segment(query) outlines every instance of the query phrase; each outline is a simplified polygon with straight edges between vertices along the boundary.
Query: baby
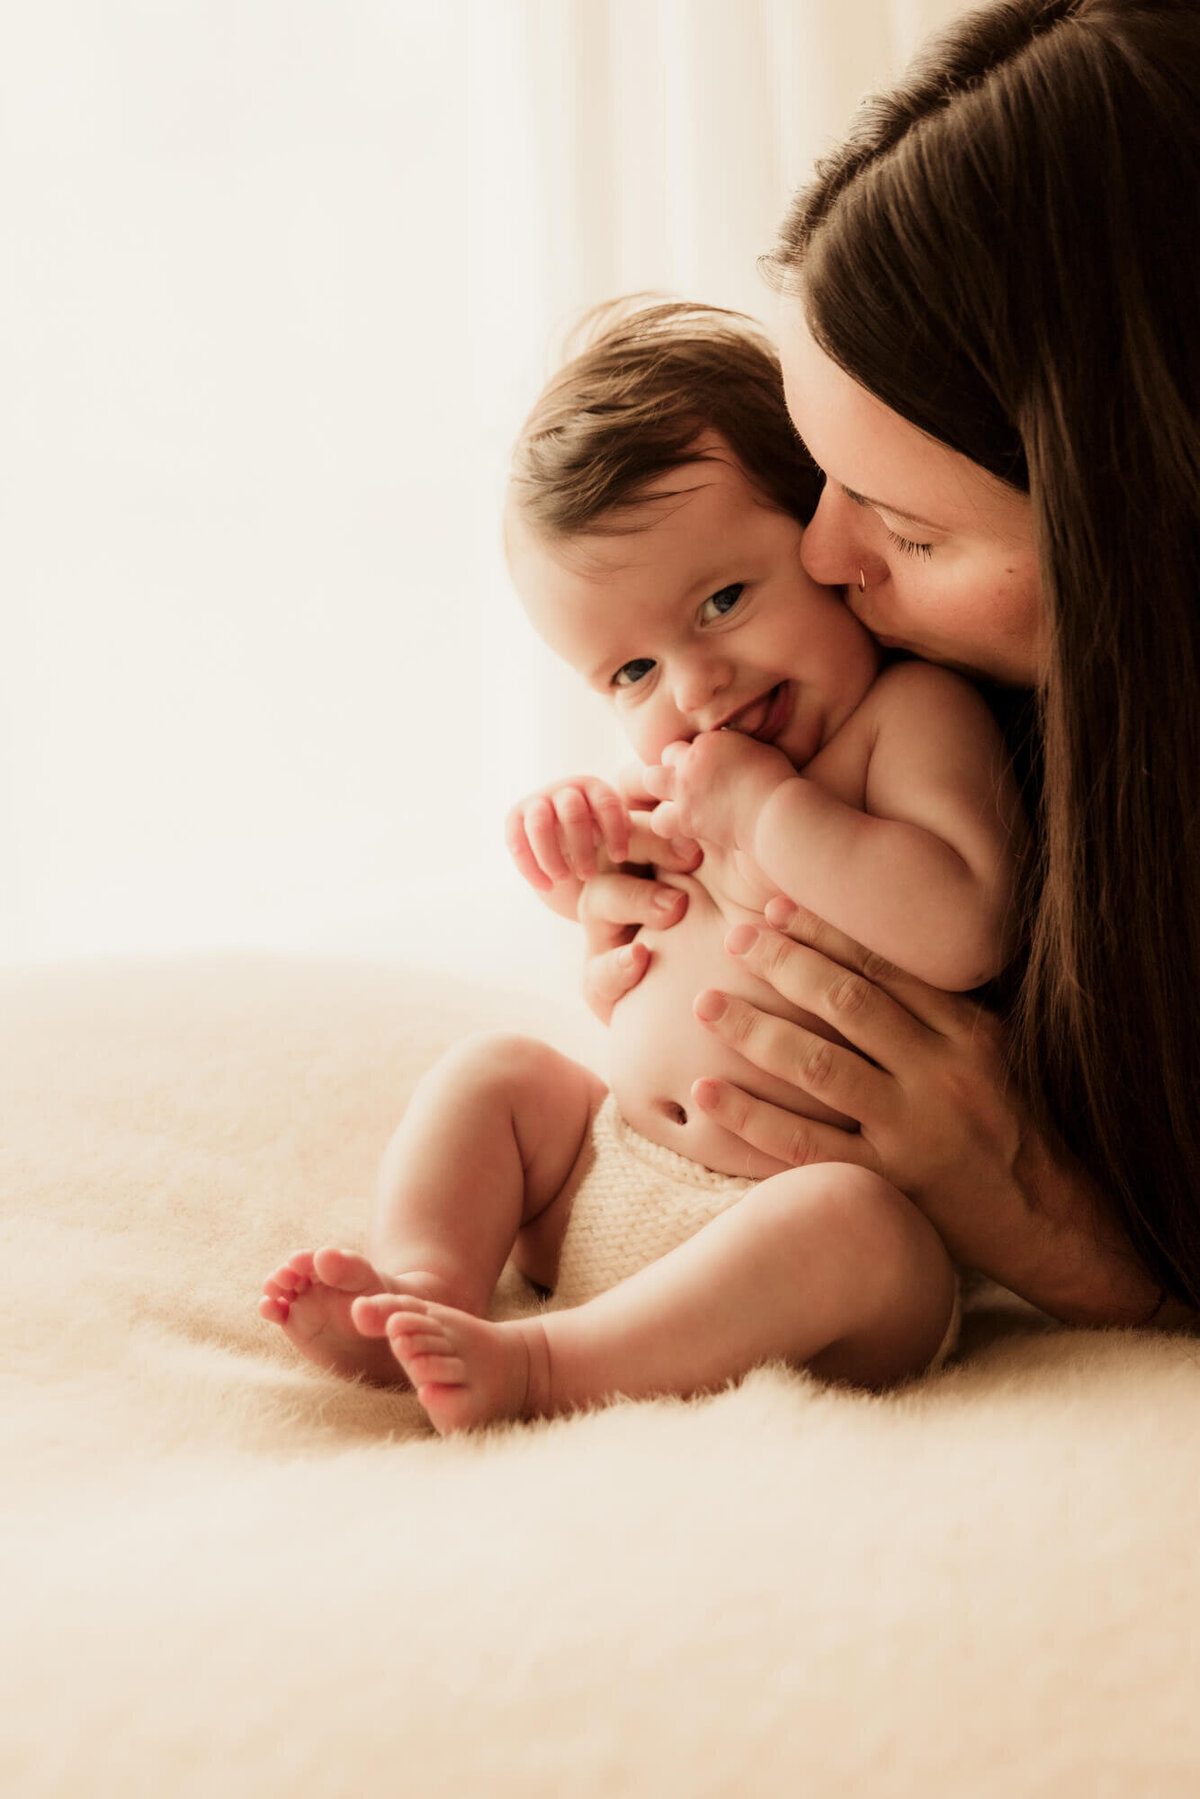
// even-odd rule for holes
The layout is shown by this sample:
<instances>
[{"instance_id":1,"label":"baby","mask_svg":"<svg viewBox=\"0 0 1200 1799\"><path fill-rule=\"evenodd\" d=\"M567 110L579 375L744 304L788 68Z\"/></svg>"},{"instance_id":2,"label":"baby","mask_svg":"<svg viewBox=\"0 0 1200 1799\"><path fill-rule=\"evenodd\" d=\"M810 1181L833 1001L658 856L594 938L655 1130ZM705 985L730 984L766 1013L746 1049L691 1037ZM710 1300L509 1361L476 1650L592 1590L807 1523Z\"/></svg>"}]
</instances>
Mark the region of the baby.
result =
<instances>
[{"instance_id":1,"label":"baby","mask_svg":"<svg viewBox=\"0 0 1200 1799\"><path fill-rule=\"evenodd\" d=\"M782 1165L723 1129L694 1103L700 1081L721 1076L805 1116L850 1122L757 1070L704 1032L694 1005L712 981L829 1039L834 1033L729 959L750 942L769 898L784 893L898 965L943 988L973 989L1005 966L1016 857L1024 827L1002 740L984 701L956 674L914 661L880 669L876 645L834 592L811 581L798 556L817 481L790 426L774 351L751 320L685 304L617 304L592 321L592 337L543 393L518 442L505 524L512 579L535 629L615 710L646 772L624 799L600 781L561 782L514 809L508 837L519 867L556 908L570 913L596 860L652 859L655 839L696 839L658 877L682 895L660 931L643 930L649 969L611 1017L611 1083L536 1040L487 1036L460 1044L423 1079L385 1157L367 1257L332 1247L294 1256L267 1280L259 1310L315 1362L384 1384L410 1383L441 1433L507 1418L555 1415L612 1397L708 1391L770 1359L808 1367L821 1377L878 1389L925 1371L948 1351L957 1324L958 1278L934 1229L898 1188L857 1164ZM507 1258L552 1299L535 1315L495 1323L484 1316Z\"/></svg>"}]
</instances>

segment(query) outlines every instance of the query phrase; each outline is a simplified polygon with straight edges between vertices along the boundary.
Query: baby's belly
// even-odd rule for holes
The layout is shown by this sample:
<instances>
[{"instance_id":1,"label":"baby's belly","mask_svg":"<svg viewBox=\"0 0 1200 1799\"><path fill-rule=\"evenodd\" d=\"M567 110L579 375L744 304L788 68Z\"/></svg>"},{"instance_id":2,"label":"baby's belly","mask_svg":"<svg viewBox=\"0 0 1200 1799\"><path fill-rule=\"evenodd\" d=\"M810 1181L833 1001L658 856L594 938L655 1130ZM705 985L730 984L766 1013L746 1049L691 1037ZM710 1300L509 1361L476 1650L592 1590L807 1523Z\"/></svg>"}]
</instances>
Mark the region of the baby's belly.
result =
<instances>
[{"instance_id":1,"label":"baby's belly","mask_svg":"<svg viewBox=\"0 0 1200 1799\"><path fill-rule=\"evenodd\" d=\"M853 1128L851 1121L780 1078L763 1072L711 1034L694 1016L693 1001L704 988L717 987L834 1041L843 1041L825 1022L793 1006L722 947L730 924L704 889L686 878L677 881L689 892L689 909L683 920L671 930L641 932L651 958L645 977L614 1009L609 1032L609 1079L622 1115L643 1135L719 1172L763 1178L783 1166L712 1121L695 1106L690 1093L693 1081L706 1076L726 1080L797 1115Z\"/></svg>"}]
</instances>

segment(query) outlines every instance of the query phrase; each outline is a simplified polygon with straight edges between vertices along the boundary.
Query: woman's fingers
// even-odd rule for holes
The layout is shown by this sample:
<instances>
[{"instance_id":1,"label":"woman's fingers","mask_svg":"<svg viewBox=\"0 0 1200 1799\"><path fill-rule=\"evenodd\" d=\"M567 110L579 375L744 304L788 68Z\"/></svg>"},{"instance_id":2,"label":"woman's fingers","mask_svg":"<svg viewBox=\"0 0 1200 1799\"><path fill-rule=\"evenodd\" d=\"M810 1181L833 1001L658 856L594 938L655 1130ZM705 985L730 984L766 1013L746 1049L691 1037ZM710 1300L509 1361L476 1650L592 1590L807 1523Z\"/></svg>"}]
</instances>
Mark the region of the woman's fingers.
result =
<instances>
[{"instance_id":1,"label":"woman's fingers","mask_svg":"<svg viewBox=\"0 0 1200 1799\"><path fill-rule=\"evenodd\" d=\"M702 992L694 1003L695 1016L717 1037L756 1068L784 1080L849 1118L878 1120L888 1115L894 1082L891 1074L854 1051L733 995L712 989Z\"/></svg>"},{"instance_id":2,"label":"woman's fingers","mask_svg":"<svg viewBox=\"0 0 1200 1799\"><path fill-rule=\"evenodd\" d=\"M583 979L584 998L590 1010L604 1023L608 1023L616 1003L642 979L649 962L649 951L643 943L635 941L600 953L593 954L585 965Z\"/></svg>"},{"instance_id":3,"label":"woman's fingers","mask_svg":"<svg viewBox=\"0 0 1200 1799\"><path fill-rule=\"evenodd\" d=\"M691 1094L698 1107L710 1118L764 1153L792 1167L824 1162L853 1162L879 1171L879 1159L870 1140L859 1134L801 1116L756 1097L738 1087L721 1080L705 1077L694 1083Z\"/></svg>"},{"instance_id":4,"label":"woman's fingers","mask_svg":"<svg viewBox=\"0 0 1200 1799\"><path fill-rule=\"evenodd\" d=\"M685 838L666 839L657 834L651 823L655 814L647 811L634 811L630 817L630 834L627 861L637 864L652 864L667 872L692 873L702 860L701 846L693 839Z\"/></svg>"},{"instance_id":5,"label":"woman's fingers","mask_svg":"<svg viewBox=\"0 0 1200 1799\"><path fill-rule=\"evenodd\" d=\"M687 909L687 894L680 889L634 874L617 871L595 877L584 885L580 895L577 915L586 932L588 953L605 952L616 944L627 941L634 931L643 925L662 930L678 922Z\"/></svg>"},{"instance_id":6,"label":"woman's fingers","mask_svg":"<svg viewBox=\"0 0 1200 1799\"><path fill-rule=\"evenodd\" d=\"M725 946L746 967L798 1007L821 1018L866 1055L895 1074L906 1057L929 1047L929 1029L938 1032L950 1024L949 1007L960 1003L860 950L861 967L849 966L819 950L774 931L739 924L726 935ZM922 1011L936 1011L937 1019L923 1018Z\"/></svg>"},{"instance_id":7,"label":"woman's fingers","mask_svg":"<svg viewBox=\"0 0 1200 1799\"><path fill-rule=\"evenodd\" d=\"M788 939L847 970L862 976L866 982L892 996L908 1014L935 1030L944 1031L961 1022L967 1010L974 1012L975 1008L957 996L937 989L900 969L807 910L780 896L769 901L764 913L769 924ZM852 1006L856 997L853 988L840 996ZM767 951L782 962L786 959L780 950Z\"/></svg>"},{"instance_id":8,"label":"woman's fingers","mask_svg":"<svg viewBox=\"0 0 1200 1799\"><path fill-rule=\"evenodd\" d=\"M616 872L595 877L584 885L579 896L577 915L585 933L584 995L589 1008L607 1024L615 1003L641 979L650 960L646 944L631 940L643 925L659 930L669 929L685 915L689 896L680 889L634 874Z\"/></svg>"}]
</instances>

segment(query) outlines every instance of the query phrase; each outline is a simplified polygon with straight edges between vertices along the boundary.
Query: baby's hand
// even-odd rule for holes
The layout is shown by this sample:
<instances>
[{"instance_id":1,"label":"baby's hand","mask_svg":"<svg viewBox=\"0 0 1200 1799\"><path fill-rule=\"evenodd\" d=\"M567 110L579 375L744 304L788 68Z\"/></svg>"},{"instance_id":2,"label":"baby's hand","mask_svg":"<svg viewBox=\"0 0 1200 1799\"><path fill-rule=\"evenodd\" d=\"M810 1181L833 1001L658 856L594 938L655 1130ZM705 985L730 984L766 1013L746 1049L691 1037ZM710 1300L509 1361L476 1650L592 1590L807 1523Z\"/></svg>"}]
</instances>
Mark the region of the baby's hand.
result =
<instances>
[{"instance_id":1,"label":"baby's hand","mask_svg":"<svg viewBox=\"0 0 1200 1799\"><path fill-rule=\"evenodd\" d=\"M540 893L547 893L560 883L585 881L599 872L599 854L602 849L614 866L627 860L630 847L630 818L625 801L612 787L597 778L581 777L551 784L520 801L507 815L505 831L507 845L520 873Z\"/></svg>"},{"instance_id":2,"label":"baby's hand","mask_svg":"<svg viewBox=\"0 0 1200 1799\"><path fill-rule=\"evenodd\" d=\"M657 835L673 838L688 836L734 848L751 849L758 816L769 798L782 783L795 777L797 771L782 752L734 730L702 732L690 742L680 740L665 747L661 765L644 770L645 787L661 801L650 818L651 827Z\"/></svg>"}]
</instances>

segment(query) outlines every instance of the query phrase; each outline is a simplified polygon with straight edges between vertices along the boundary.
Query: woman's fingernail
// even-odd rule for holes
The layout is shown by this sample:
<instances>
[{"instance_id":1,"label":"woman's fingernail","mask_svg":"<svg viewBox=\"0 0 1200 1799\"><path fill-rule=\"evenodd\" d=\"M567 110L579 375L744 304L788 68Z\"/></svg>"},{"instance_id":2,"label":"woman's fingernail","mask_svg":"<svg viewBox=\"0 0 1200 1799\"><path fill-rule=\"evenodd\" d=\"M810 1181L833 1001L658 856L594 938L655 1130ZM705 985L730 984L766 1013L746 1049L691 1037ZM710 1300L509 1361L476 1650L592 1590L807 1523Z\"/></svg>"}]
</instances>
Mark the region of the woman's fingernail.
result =
<instances>
[{"instance_id":1,"label":"woman's fingernail","mask_svg":"<svg viewBox=\"0 0 1200 1799\"><path fill-rule=\"evenodd\" d=\"M788 930L796 918L796 906L784 896L774 896L768 903L765 909L765 915L772 926L782 931Z\"/></svg>"},{"instance_id":2,"label":"woman's fingernail","mask_svg":"<svg viewBox=\"0 0 1200 1799\"><path fill-rule=\"evenodd\" d=\"M699 854L699 846L694 840L678 838L671 840L671 849L682 859L689 859Z\"/></svg>"},{"instance_id":3,"label":"woman's fingernail","mask_svg":"<svg viewBox=\"0 0 1200 1799\"><path fill-rule=\"evenodd\" d=\"M725 949L733 955L744 955L752 948L759 935L757 928L744 922L734 927L725 937Z\"/></svg>"},{"instance_id":4,"label":"woman's fingernail","mask_svg":"<svg viewBox=\"0 0 1200 1799\"><path fill-rule=\"evenodd\" d=\"M653 903L656 910L664 913L675 908L681 896L678 889L666 889L656 892Z\"/></svg>"},{"instance_id":5,"label":"woman's fingernail","mask_svg":"<svg viewBox=\"0 0 1200 1799\"><path fill-rule=\"evenodd\" d=\"M621 950L618 955L618 965L624 969L630 970L634 967L635 961L635 955L632 947L626 947Z\"/></svg>"},{"instance_id":6,"label":"woman's fingernail","mask_svg":"<svg viewBox=\"0 0 1200 1799\"><path fill-rule=\"evenodd\" d=\"M728 997L718 990L707 990L698 996L694 1004L695 1013L699 1019L705 1022L713 1022L722 1016L728 1006Z\"/></svg>"}]
</instances>

